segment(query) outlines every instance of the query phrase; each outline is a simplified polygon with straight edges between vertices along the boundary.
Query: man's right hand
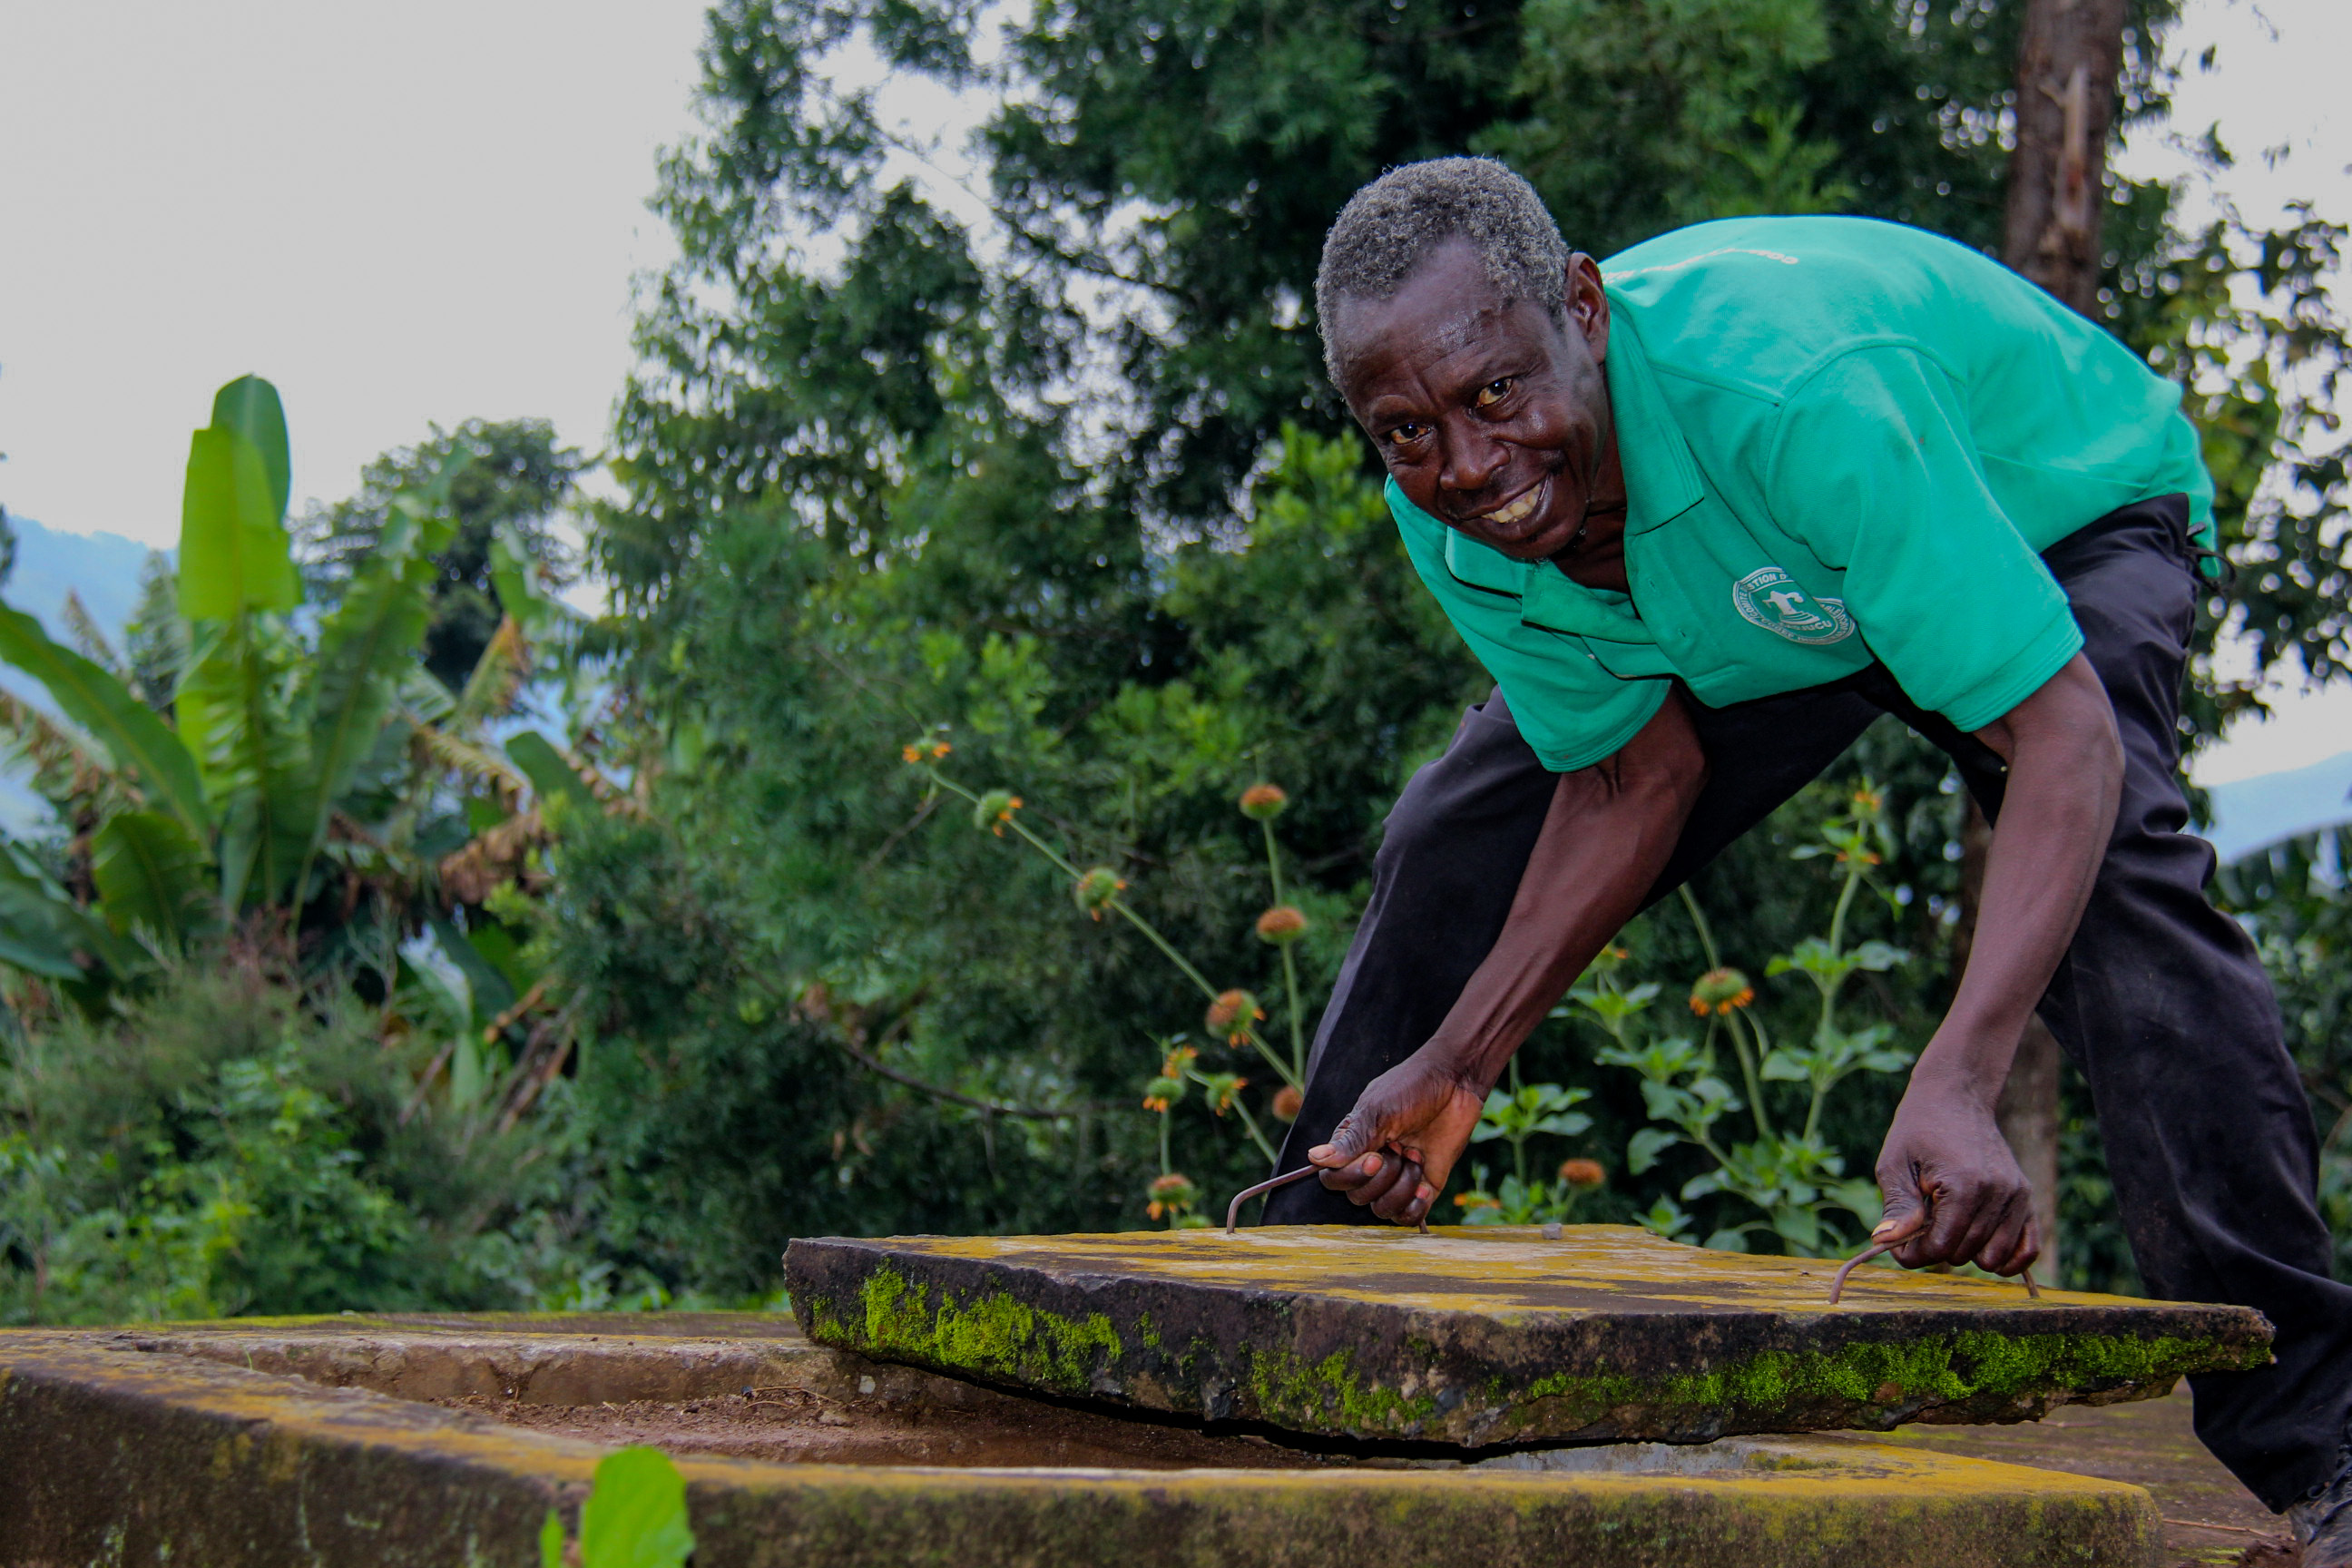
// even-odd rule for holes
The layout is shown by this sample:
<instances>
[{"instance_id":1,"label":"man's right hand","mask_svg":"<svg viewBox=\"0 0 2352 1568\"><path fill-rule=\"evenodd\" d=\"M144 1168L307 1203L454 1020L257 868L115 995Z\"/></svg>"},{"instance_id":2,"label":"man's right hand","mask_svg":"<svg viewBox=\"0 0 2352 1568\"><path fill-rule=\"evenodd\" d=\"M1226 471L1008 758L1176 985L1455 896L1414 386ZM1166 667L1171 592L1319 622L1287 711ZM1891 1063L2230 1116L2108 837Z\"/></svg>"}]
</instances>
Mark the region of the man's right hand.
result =
<instances>
[{"instance_id":1,"label":"man's right hand","mask_svg":"<svg viewBox=\"0 0 2352 1568\"><path fill-rule=\"evenodd\" d=\"M1322 1184L1381 1217L1404 1225L1417 1225L1428 1215L1484 1110L1485 1090L1425 1048L1367 1085L1354 1108L1334 1129L1330 1142L1308 1150L1308 1163L1323 1169Z\"/></svg>"}]
</instances>

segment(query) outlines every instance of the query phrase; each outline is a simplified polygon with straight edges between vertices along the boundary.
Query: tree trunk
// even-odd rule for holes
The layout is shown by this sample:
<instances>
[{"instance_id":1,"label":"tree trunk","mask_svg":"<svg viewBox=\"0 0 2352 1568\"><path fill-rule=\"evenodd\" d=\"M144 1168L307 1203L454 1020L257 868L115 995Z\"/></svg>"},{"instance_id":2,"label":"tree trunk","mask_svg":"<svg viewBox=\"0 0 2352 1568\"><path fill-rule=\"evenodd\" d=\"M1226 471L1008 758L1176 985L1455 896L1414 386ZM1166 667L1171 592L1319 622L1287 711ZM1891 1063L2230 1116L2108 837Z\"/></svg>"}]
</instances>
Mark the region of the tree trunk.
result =
<instances>
[{"instance_id":1,"label":"tree trunk","mask_svg":"<svg viewBox=\"0 0 2352 1568\"><path fill-rule=\"evenodd\" d=\"M2009 173L2003 260L2081 313L2095 315L2102 259L2105 158L2113 127L2127 0L2028 0L2016 77L2016 144Z\"/></svg>"},{"instance_id":2,"label":"tree trunk","mask_svg":"<svg viewBox=\"0 0 2352 1568\"><path fill-rule=\"evenodd\" d=\"M2096 318L2102 265L2106 153L2114 123L2127 0L2028 0L2016 75L2016 146L2010 164L2003 253L2005 262L2077 311ZM2060 1069L2058 1044L2038 1017L2029 1022L1997 1108L1999 1123L2032 1184L2043 1251L2033 1273L2047 1283L2057 1280L2061 1249L2057 1201ZM1960 921L1954 951L1963 967L1971 943L1991 831L1971 802L1964 832Z\"/></svg>"}]
</instances>

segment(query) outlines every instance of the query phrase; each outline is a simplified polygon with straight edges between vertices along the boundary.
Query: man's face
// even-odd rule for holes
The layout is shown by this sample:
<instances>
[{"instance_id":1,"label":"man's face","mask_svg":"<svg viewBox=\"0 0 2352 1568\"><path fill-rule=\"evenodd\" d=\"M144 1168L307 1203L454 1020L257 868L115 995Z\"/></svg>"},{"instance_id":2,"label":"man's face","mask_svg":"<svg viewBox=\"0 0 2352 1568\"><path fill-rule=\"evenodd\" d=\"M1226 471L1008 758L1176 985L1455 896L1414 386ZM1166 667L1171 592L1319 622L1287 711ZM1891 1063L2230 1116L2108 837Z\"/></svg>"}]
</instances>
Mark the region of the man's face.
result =
<instances>
[{"instance_id":1,"label":"man's face","mask_svg":"<svg viewBox=\"0 0 2352 1568\"><path fill-rule=\"evenodd\" d=\"M1333 324L1344 397L1408 499L1441 521L1519 561L1549 559L1574 542L1597 495L1605 503L1621 499L1603 367L1609 310L1593 262L1580 255L1571 258L1562 288L1569 318L1564 331L1538 302L1502 303L1467 241L1442 246L1389 300L1348 300Z\"/></svg>"}]
</instances>

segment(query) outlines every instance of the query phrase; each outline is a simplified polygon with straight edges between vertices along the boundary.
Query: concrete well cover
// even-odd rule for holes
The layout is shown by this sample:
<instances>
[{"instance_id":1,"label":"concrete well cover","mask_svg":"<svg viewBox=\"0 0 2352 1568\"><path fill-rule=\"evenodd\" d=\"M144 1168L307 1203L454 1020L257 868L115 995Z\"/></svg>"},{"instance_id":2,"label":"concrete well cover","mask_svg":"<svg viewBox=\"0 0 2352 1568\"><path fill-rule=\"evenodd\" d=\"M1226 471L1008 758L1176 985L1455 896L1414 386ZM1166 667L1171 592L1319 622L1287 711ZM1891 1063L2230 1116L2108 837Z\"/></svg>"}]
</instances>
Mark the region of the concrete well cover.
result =
<instances>
[{"instance_id":1,"label":"concrete well cover","mask_svg":"<svg viewBox=\"0 0 2352 1568\"><path fill-rule=\"evenodd\" d=\"M1494 1226L1432 1232L1348 1226L1021 1237L810 1238L793 1242L785 1261L793 1310L811 1338L866 1354L1031 1391L1323 1435L1482 1445L1553 1441L1706 1441L1727 1435L2032 1419L2056 1405L2156 1397L2187 1372L2246 1369L2267 1362L2270 1326L2252 1310L2048 1291L2032 1300L2018 1284L1870 1268L1856 1271L1837 1308L1826 1301L1835 1262L1725 1253L1681 1246L1632 1227L1589 1226L1548 1241L1536 1229Z\"/></svg>"}]
</instances>

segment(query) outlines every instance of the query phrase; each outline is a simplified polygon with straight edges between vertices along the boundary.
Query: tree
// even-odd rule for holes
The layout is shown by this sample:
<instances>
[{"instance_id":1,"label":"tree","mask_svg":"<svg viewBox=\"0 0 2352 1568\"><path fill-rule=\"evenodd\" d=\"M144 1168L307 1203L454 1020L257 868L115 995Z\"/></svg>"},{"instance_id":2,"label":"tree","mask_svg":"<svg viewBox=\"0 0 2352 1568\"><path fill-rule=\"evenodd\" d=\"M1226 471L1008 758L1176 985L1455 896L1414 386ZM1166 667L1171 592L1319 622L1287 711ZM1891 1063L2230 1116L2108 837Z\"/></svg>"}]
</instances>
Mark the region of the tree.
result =
<instances>
[{"instance_id":1,"label":"tree","mask_svg":"<svg viewBox=\"0 0 2352 1568\"><path fill-rule=\"evenodd\" d=\"M575 482L588 465L582 453L558 445L551 425L542 420L488 421L470 418L450 432L435 426L424 442L383 454L362 469L360 490L351 498L311 510L296 526L314 592L331 596L378 552L394 520L393 499L422 489L454 464L445 505L454 526L447 542L436 550L431 615L424 637L424 665L454 693L463 687L498 629L503 613L494 581L493 544L503 535L520 550L546 589L562 589L575 574L571 551L557 525L573 502Z\"/></svg>"}]
</instances>

